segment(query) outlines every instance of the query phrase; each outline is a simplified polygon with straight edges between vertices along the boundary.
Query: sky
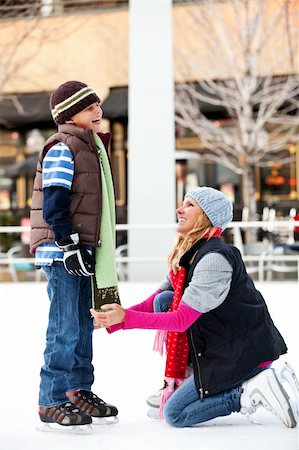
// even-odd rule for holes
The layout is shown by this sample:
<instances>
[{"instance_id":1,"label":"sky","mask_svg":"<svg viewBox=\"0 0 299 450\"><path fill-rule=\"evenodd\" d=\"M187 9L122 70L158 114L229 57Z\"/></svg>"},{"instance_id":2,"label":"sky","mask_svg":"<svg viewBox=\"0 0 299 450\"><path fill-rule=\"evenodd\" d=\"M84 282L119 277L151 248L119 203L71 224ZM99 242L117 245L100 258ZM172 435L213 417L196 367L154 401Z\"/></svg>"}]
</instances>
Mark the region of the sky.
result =
<instances>
[{"instance_id":1,"label":"sky","mask_svg":"<svg viewBox=\"0 0 299 450\"><path fill-rule=\"evenodd\" d=\"M68 432L42 432L37 429L41 425L37 411L39 376L45 342L48 308L48 302L45 282L2 283L0 285L0 342L1 360L0 379L1 383L0 450L141 450L285 450L298 449L298 428L288 429L274 416L261 408L254 414L259 424L251 423L243 414L235 413L191 428L177 429L161 421L148 418L145 399L163 385L164 358L151 350L156 332L150 330L138 330L120 331L109 336L106 330L97 330L94 335L94 357L95 375L94 392L106 401L115 404L119 410L119 424L93 426L92 434L84 435L72 434ZM289 351L273 365L277 370L284 361L289 361L299 376L298 331L298 318L299 284L295 282L268 282L262 284L256 283L266 300L274 322L286 341ZM120 283L120 293L123 306L128 307L143 300L157 288L156 283Z\"/></svg>"}]
</instances>

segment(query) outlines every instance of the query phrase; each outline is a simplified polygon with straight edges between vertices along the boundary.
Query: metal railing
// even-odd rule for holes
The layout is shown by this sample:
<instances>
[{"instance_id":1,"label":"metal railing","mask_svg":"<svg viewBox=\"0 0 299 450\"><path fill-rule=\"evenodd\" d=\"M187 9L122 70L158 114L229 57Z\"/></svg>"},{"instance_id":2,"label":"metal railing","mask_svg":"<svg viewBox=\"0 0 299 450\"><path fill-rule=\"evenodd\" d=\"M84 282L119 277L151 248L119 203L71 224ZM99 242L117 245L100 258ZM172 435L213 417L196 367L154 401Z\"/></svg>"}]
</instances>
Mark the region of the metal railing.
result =
<instances>
[{"instance_id":1,"label":"metal railing","mask_svg":"<svg viewBox=\"0 0 299 450\"><path fill-rule=\"evenodd\" d=\"M292 219L284 220L262 221L233 221L226 229L232 229L234 245L241 251L245 264L256 262L258 266L254 270L258 275L258 281L264 281L264 275L265 269L271 271L271 264L276 263L297 263L297 269L292 268L290 271L297 272L297 279L299 282L299 249L297 254L264 254L252 255L244 253L241 231L251 228L263 229L270 233L281 232L290 235L287 239L290 243L295 226L299 227L299 222ZM119 255L115 257L117 264L123 264L141 262L147 263L162 262L166 263L167 255L161 256L141 256ZM116 231L143 230L148 230L171 229L175 230L177 224L120 224L116 225ZM0 261L0 265L13 265L30 263L34 264L34 257L3 257L3 252ZM31 231L29 226L0 226L0 233L19 233Z\"/></svg>"}]
</instances>

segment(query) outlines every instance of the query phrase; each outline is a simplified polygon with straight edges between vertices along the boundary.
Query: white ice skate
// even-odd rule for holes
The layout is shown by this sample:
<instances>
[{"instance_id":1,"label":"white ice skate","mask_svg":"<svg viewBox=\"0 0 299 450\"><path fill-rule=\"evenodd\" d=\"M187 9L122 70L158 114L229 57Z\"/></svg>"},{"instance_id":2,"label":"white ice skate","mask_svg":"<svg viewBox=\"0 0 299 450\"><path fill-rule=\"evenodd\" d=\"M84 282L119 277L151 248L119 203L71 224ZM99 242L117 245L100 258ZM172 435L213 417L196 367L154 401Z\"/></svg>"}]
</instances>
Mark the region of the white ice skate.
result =
<instances>
[{"instance_id":1,"label":"white ice skate","mask_svg":"<svg viewBox=\"0 0 299 450\"><path fill-rule=\"evenodd\" d=\"M164 386L154 393L149 396L146 401L147 405L151 407L149 408L159 408L160 406L162 394L165 387L165 383ZM187 378L193 374L193 369L192 365L187 365L186 372L186 378Z\"/></svg>"},{"instance_id":2,"label":"white ice skate","mask_svg":"<svg viewBox=\"0 0 299 450\"><path fill-rule=\"evenodd\" d=\"M288 395L279 381L275 373L274 369L270 368L263 371L254 377L243 383L242 386L243 391L240 400L241 408L240 412L247 415L251 415L256 411L258 407L262 406L275 415L283 422L286 427L290 428L294 428L297 424L289 399Z\"/></svg>"},{"instance_id":3,"label":"white ice skate","mask_svg":"<svg viewBox=\"0 0 299 450\"><path fill-rule=\"evenodd\" d=\"M149 408L154 408L159 409L161 401L161 399L163 391L164 388L161 388L156 392L148 397L146 401L147 405L151 407Z\"/></svg>"},{"instance_id":4,"label":"white ice skate","mask_svg":"<svg viewBox=\"0 0 299 450\"><path fill-rule=\"evenodd\" d=\"M159 420L160 418L160 409L157 407L150 407L147 412L147 416L152 419Z\"/></svg>"}]
</instances>

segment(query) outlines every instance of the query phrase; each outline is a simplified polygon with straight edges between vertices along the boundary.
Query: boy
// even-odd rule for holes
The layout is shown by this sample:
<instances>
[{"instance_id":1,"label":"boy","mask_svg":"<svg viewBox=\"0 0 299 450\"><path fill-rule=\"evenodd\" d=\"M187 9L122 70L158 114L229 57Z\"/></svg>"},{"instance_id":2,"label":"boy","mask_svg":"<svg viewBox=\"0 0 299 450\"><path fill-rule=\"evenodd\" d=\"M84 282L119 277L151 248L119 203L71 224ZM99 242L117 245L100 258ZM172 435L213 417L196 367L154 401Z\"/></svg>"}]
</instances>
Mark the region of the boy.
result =
<instances>
[{"instance_id":1,"label":"boy","mask_svg":"<svg viewBox=\"0 0 299 450\"><path fill-rule=\"evenodd\" d=\"M107 148L111 137L109 133L101 133L102 110L99 97L90 86L78 81L68 81L57 88L51 95L50 106L53 118L58 127L58 132L48 139L39 157L32 195L30 252L35 254L35 266L43 269L48 280L48 293L50 301L50 308L39 394L39 414L41 422L69 426L89 425L93 419L116 418L118 411L115 406L107 404L90 390L95 377L92 362L92 341L93 323L89 310L92 304L93 284L99 295L107 296L111 292L117 298L117 281L115 263L115 209L113 183L107 153ZM95 267L101 281L94 282Z\"/></svg>"}]
</instances>

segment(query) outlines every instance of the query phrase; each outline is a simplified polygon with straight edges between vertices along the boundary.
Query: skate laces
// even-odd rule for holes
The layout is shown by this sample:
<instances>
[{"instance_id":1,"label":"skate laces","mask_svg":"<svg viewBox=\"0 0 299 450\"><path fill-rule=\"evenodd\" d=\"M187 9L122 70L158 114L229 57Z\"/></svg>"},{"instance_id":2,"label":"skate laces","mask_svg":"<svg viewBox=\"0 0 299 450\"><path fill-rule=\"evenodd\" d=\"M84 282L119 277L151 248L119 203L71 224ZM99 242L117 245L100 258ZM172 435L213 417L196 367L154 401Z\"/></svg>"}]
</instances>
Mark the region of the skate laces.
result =
<instances>
[{"instance_id":1,"label":"skate laces","mask_svg":"<svg viewBox=\"0 0 299 450\"><path fill-rule=\"evenodd\" d=\"M96 407L99 405L105 405L105 402L101 399L95 394L91 391L83 390L79 390L75 395L83 400Z\"/></svg>"},{"instance_id":2,"label":"skate laces","mask_svg":"<svg viewBox=\"0 0 299 450\"><path fill-rule=\"evenodd\" d=\"M240 412L244 414L248 417L256 412L258 406L260 406L261 405L253 404L251 402L250 406L242 406L240 410ZM249 401L250 403L250 398Z\"/></svg>"},{"instance_id":3,"label":"skate laces","mask_svg":"<svg viewBox=\"0 0 299 450\"><path fill-rule=\"evenodd\" d=\"M243 407L241 408L241 412L245 413L247 415L245 416L250 416L256 412L256 411L259 407L263 407L278 417L280 417L266 399L262 393L263 392L259 392L260 397L261 397L257 402L255 398L249 398L251 397L247 396L249 402L249 406Z\"/></svg>"},{"instance_id":4,"label":"skate laces","mask_svg":"<svg viewBox=\"0 0 299 450\"><path fill-rule=\"evenodd\" d=\"M241 407L240 412L245 415L246 419L251 423L258 424L259 422L259 420L254 414L259 406L262 406L261 402L255 403L257 402L253 399L251 400L249 396L246 394L245 393L246 396L248 405L244 406Z\"/></svg>"},{"instance_id":5,"label":"skate laces","mask_svg":"<svg viewBox=\"0 0 299 450\"><path fill-rule=\"evenodd\" d=\"M72 403L71 402L67 402L67 403L61 405L57 407L58 409L67 415L75 413L79 413L80 410Z\"/></svg>"}]
</instances>

